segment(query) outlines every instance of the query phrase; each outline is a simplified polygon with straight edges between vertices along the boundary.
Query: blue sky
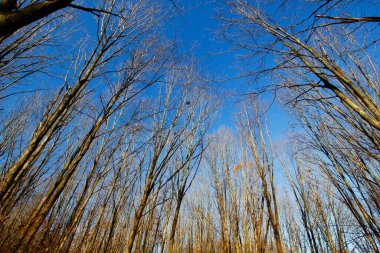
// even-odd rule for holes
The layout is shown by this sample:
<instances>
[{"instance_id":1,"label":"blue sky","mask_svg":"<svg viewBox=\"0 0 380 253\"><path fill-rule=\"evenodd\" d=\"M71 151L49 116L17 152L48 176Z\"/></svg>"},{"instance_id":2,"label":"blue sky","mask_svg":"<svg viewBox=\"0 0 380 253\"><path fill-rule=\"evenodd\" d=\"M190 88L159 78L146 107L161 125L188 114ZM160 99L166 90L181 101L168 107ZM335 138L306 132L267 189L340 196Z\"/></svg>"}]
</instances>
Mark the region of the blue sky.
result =
<instances>
[{"instance_id":1,"label":"blue sky","mask_svg":"<svg viewBox=\"0 0 380 253\"><path fill-rule=\"evenodd\" d=\"M241 74L240 69L246 63L238 60L235 52L231 50L231 46L221 38L217 36L220 26L217 16L217 10L222 9L225 1L209 0L202 1L198 0L173 0L178 7L181 15L177 15L167 22L163 30L170 38L175 38L180 42L181 50L185 51L193 55L198 64L199 68L203 75L209 76L212 81L211 85L213 89L217 90L224 101L224 105L220 110L220 114L215 123L214 130L223 125L233 128L234 113L238 111L239 105L236 101L241 101L244 97L237 95L248 91L253 88L246 79L242 78L224 81L226 79L232 78ZM273 138L281 137L286 134L291 119L284 110L278 104L274 104L267 115L270 129ZM59 88L62 83L61 77L51 76L42 80L46 80L46 83L37 78L27 79L22 89L29 90L29 87L34 87L49 91L49 85L56 83ZM358 2L357 8L350 9L350 13L354 16L358 16L365 15L369 16L378 14L380 7L379 5L370 5L370 2L375 3L378 1L372 0ZM81 16L85 26L81 27L82 24L76 24L83 29L87 29L90 35L95 26L94 22L95 18L90 14L82 12L76 13ZM265 9L265 11L274 14L278 9L278 5L279 1L271 1L271 3L261 7ZM302 10L294 3L298 2L288 1L296 7L287 11L298 15L302 15ZM62 73L66 71L67 64L65 60L58 71ZM66 46L59 49L61 53L67 54L70 47ZM163 0L164 4L172 8L171 0ZM268 94L262 97L271 102L272 96ZM8 107L6 105L0 105L0 109ZM78 45L74 44L71 46L75 47ZM89 44L90 39L85 43ZM251 64L250 68L255 68ZM16 101L10 100L14 104ZM79 32L77 36L82 35Z\"/></svg>"},{"instance_id":2,"label":"blue sky","mask_svg":"<svg viewBox=\"0 0 380 253\"><path fill-rule=\"evenodd\" d=\"M178 15L165 25L165 30L169 37L174 37L179 40L183 49L195 57L202 74L209 76L213 81L211 85L222 94L224 103L219 116L214 125L215 130L222 126L233 127L234 114L238 111L239 105L236 101L243 100L243 96L231 95L246 93L253 89L249 79L240 78L227 81L222 81L242 74L241 69L248 68L252 70L255 66L240 60L237 57L238 52L232 50L231 46L217 35L220 28L220 24L218 20L218 13L222 12L225 14L226 7L224 1L210 0L201 1L197 0L173 0L182 15ZM281 5L282 1L276 0L271 1L249 1L252 3L278 22L287 25L290 17L301 20L309 16L312 10L316 9L318 3L306 1L287 1L286 7ZM278 103L274 103L266 115L268 120L269 128L271 135L274 140L280 139L286 137L292 118ZM343 13L337 13L331 10L329 15L347 15L347 11L351 16L377 16L380 10L377 0L369 0L367 1L354 1L345 9ZM265 94L260 98L270 104L274 94ZM264 79L259 81L260 85L265 84L270 79ZM167 4L171 5L170 0L166 0Z\"/></svg>"},{"instance_id":3,"label":"blue sky","mask_svg":"<svg viewBox=\"0 0 380 253\"><path fill-rule=\"evenodd\" d=\"M210 85L219 92L223 101L223 105L215 122L213 129L217 130L220 126L224 126L234 129L234 115L238 111L240 106L239 102L245 99L241 94L245 94L253 87L249 85L249 80L242 78L234 78L241 74L241 66L242 62L236 57L236 51L218 35L220 24L218 18L219 10L223 7L220 1L191 1L177 0L174 1L181 12L170 22L165 26L166 32L168 36L179 40L183 49L193 55L202 74L209 76L212 81ZM284 109L278 104L274 103L270 109L267 116L269 125L269 129L274 139L282 138L286 134L288 127L290 118ZM266 94L261 98L269 103L274 99L271 94Z\"/></svg>"}]
</instances>

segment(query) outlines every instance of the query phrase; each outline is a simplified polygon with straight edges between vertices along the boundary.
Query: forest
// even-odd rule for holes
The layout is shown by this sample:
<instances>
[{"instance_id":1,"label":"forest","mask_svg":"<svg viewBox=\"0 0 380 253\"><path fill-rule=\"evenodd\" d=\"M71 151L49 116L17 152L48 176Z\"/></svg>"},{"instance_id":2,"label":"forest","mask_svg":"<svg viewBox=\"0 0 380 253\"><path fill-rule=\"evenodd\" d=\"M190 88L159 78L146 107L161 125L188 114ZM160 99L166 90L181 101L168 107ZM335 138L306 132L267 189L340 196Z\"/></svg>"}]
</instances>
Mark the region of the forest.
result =
<instances>
[{"instance_id":1,"label":"forest","mask_svg":"<svg viewBox=\"0 0 380 253\"><path fill-rule=\"evenodd\" d=\"M380 1L373 0L122 0L0 0L0 252L62 253L91 252L156 253L361 253L380 252Z\"/></svg>"}]
</instances>

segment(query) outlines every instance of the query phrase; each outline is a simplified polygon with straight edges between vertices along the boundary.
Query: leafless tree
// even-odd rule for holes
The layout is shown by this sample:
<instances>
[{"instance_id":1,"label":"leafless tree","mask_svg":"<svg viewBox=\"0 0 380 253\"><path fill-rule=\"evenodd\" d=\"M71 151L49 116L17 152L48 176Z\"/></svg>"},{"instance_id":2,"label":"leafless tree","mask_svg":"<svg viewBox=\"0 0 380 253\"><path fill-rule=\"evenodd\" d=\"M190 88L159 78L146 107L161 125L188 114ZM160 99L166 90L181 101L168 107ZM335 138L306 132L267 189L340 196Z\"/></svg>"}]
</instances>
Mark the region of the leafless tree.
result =
<instances>
[{"instance_id":1,"label":"leafless tree","mask_svg":"<svg viewBox=\"0 0 380 253\"><path fill-rule=\"evenodd\" d=\"M379 137L379 106L378 102L379 92L378 86L377 63L371 56L376 49L371 46L377 41L363 35L367 28L352 31L349 27L335 26L320 26L313 29L302 29L302 25L290 21L284 25L279 25L273 18L269 17L261 10L246 1L229 1L230 8L240 19L229 21L238 26L237 30L245 38L235 44L243 46L264 57L275 57L272 66L251 74L257 77L265 73L270 73L275 76L273 89L283 88L285 101L297 109L293 111L310 135L310 145L325 158L316 159L319 168L324 171L341 196L341 201L346 204L358 222L359 226L373 246L372 250L378 251L379 233L378 217L379 211L378 205L379 177L378 171ZM255 34L261 34L263 39L254 39Z\"/></svg>"}]
</instances>

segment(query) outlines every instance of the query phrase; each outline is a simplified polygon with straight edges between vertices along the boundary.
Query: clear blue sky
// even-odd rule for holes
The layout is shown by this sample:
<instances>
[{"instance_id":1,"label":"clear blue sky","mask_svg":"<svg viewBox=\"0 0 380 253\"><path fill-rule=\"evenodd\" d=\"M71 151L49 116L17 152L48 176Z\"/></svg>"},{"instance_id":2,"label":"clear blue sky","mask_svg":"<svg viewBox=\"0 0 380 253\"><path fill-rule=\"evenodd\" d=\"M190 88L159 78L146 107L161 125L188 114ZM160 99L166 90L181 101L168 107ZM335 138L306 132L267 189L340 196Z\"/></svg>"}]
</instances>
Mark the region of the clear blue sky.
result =
<instances>
[{"instance_id":1,"label":"clear blue sky","mask_svg":"<svg viewBox=\"0 0 380 253\"><path fill-rule=\"evenodd\" d=\"M213 128L215 130L222 126L233 128L234 115L239 109L239 103L244 97L237 94L245 94L252 88L246 79L242 78L235 79L231 79L241 74L241 67L242 62L236 57L236 51L232 50L231 46L218 36L218 32L220 28L218 17L219 10L223 8L222 4L218 1L213 1L209 0L203 1L192 0L188 1L182 0L174 0L181 14L175 17L165 27L167 35L180 41L180 44L184 50L190 52L195 58L202 74L210 76L213 81L211 85L222 94L220 95L224 102ZM281 138L287 131L289 124L289 116L276 102L271 108L267 116L269 124L269 129L274 139ZM265 100L272 101L272 96L268 94L262 97Z\"/></svg>"},{"instance_id":2,"label":"clear blue sky","mask_svg":"<svg viewBox=\"0 0 380 253\"><path fill-rule=\"evenodd\" d=\"M235 101L242 100L241 96L233 96L230 94L239 94L248 92L253 87L249 84L249 80L241 78L228 81L220 81L238 76L245 67L246 62L240 60L236 57L237 52L231 51L231 46L217 35L220 27L218 19L218 11L225 9L225 1L211 0L199 1L201 0L173 0L182 14L173 18L173 20L166 25L166 32L169 37L174 37L183 43L181 45L185 51L190 51L195 57L202 72L215 80L212 85L226 95L223 97L224 105L221 111L220 116L213 127L216 129L223 125L233 128L233 116L240 106ZM288 23L288 16L303 20L306 16L304 15L310 15L311 10L316 8L319 3L293 0L295 1L287 1L287 8L281 5L282 1L267 1L265 5L263 1L251 1L271 17L275 17L276 22L283 23ZM270 131L273 139L285 137L290 124L291 118L276 102L271 108L267 115ZM374 16L378 15L380 8L378 4L378 0L370 0L366 1L354 1L351 5L347 6L346 12L337 14L332 10L330 15L344 15L348 12L353 16ZM261 98L269 103L272 101L272 94L266 94ZM171 5L170 0L166 0L167 4ZM250 65L249 68L254 69L255 66Z\"/></svg>"}]
</instances>

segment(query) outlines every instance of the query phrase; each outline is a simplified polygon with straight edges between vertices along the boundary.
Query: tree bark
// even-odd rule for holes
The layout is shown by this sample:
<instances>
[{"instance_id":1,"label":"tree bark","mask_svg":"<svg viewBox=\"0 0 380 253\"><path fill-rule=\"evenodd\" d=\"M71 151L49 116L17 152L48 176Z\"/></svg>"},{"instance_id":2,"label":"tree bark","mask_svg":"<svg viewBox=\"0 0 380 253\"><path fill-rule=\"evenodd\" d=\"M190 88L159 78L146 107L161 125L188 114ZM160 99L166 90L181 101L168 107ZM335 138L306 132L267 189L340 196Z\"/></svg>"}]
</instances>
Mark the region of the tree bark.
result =
<instances>
[{"instance_id":1,"label":"tree bark","mask_svg":"<svg viewBox=\"0 0 380 253\"><path fill-rule=\"evenodd\" d=\"M0 13L0 37L8 36L12 34L18 30L55 12L59 10L67 7L73 0L55 0L51 1L45 1L29 5L19 10L7 13Z\"/></svg>"}]
</instances>

